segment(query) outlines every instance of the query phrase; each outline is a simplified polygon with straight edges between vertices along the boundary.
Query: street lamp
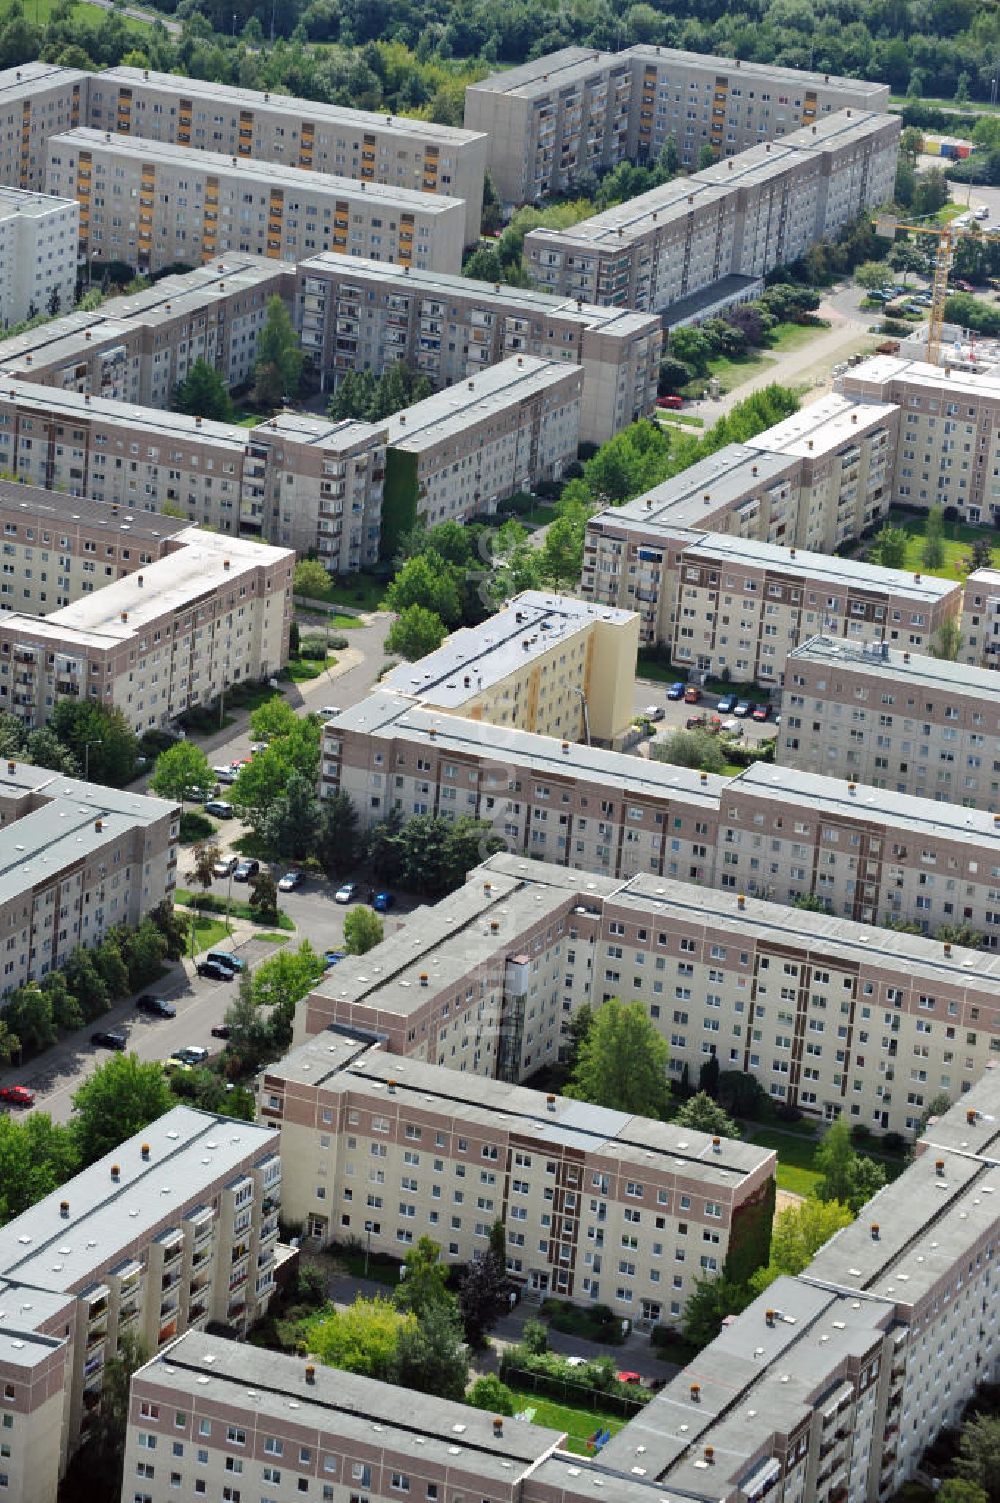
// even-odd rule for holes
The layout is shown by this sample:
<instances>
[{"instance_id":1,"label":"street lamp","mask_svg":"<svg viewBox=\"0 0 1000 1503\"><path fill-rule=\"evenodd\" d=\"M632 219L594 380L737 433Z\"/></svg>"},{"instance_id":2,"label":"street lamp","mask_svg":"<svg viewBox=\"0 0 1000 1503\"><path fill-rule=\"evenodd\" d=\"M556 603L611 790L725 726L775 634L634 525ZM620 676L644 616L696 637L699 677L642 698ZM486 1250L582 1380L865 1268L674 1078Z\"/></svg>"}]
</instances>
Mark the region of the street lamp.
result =
<instances>
[{"instance_id":1,"label":"street lamp","mask_svg":"<svg viewBox=\"0 0 1000 1503\"><path fill-rule=\"evenodd\" d=\"M85 742L84 780L89 781L89 752L91 747L103 744L103 738L97 738Z\"/></svg>"}]
</instances>

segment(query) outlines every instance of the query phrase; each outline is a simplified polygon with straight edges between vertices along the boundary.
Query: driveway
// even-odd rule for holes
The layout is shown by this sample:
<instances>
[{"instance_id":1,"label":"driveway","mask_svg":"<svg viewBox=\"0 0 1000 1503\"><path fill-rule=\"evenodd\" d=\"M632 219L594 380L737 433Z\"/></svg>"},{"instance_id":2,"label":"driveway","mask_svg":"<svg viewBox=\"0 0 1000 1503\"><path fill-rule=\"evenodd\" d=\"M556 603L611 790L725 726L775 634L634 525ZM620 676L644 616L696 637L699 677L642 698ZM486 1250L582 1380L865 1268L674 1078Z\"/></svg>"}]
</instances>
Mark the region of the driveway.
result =
<instances>
[{"instance_id":1,"label":"driveway","mask_svg":"<svg viewBox=\"0 0 1000 1503\"><path fill-rule=\"evenodd\" d=\"M719 696L703 689L701 701L696 704L687 704L682 701L666 700L667 683L646 679L636 679L634 706L636 713L654 705L664 710L664 719L655 723L655 740L662 740L676 731L685 729L687 719L703 713L715 714ZM745 740L750 744L773 738L777 734L773 716L768 722L755 722L749 717L741 720ZM648 755L648 740L641 743L641 755Z\"/></svg>"}]
</instances>

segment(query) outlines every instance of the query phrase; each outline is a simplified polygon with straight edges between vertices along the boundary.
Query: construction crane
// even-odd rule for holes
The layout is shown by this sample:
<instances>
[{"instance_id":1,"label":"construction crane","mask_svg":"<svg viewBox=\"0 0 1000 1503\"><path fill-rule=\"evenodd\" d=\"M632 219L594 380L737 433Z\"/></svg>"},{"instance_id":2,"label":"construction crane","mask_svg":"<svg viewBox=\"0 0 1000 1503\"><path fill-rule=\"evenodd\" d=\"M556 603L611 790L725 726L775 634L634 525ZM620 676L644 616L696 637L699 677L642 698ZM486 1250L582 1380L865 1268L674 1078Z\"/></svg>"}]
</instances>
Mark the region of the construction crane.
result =
<instances>
[{"instance_id":1,"label":"construction crane","mask_svg":"<svg viewBox=\"0 0 1000 1503\"><path fill-rule=\"evenodd\" d=\"M935 237L937 241L927 339L927 361L932 364L938 364L941 350L945 303L948 293L948 281L953 264L956 245L960 239L969 238L992 241L1000 240L1000 232L983 230L979 225L957 226L953 223L941 225L902 221L889 214L880 214L873 223L878 237L894 240L897 232L901 230Z\"/></svg>"}]
</instances>

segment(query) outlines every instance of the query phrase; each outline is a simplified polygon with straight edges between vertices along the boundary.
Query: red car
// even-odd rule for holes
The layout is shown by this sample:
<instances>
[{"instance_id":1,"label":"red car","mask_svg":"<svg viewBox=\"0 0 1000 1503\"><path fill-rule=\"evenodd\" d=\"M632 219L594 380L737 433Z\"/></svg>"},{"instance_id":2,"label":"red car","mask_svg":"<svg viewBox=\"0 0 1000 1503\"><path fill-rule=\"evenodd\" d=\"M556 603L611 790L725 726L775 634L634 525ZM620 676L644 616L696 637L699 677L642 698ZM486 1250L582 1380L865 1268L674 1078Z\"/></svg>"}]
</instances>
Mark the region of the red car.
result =
<instances>
[{"instance_id":1,"label":"red car","mask_svg":"<svg viewBox=\"0 0 1000 1503\"><path fill-rule=\"evenodd\" d=\"M752 718L754 721L763 722L768 720L770 716L770 704L756 704L752 711Z\"/></svg>"},{"instance_id":2,"label":"red car","mask_svg":"<svg viewBox=\"0 0 1000 1503\"><path fill-rule=\"evenodd\" d=\"M656 405L661 408L672 410L680 410L683 406L683 398L677 395L660 396L656 400Z\"/></svg>"},{"instance_id":3,"label":"red car","mask_svg":"<svg viewBox=\"0 0 1000 1503\"><path fill-rule=\"evenodd\" d=\"M27 1108L33 1106L36 1100L35 1093L28 1088L20 1085L14 1085L0 1088L0 1100L14 1106Z\"/></svg>"},{"instance_id":4,"label":"red car","mask_svg":"<svg viewBox=\"0 0 1000 1503\"><path fill-rule=\"evenodd\" d=\"M641 1385L642 1379L638 1372L631 1370L624 1370L616 1372L616 1377L618 1382L630 1385Z\"/></svg>"}]
</instances>

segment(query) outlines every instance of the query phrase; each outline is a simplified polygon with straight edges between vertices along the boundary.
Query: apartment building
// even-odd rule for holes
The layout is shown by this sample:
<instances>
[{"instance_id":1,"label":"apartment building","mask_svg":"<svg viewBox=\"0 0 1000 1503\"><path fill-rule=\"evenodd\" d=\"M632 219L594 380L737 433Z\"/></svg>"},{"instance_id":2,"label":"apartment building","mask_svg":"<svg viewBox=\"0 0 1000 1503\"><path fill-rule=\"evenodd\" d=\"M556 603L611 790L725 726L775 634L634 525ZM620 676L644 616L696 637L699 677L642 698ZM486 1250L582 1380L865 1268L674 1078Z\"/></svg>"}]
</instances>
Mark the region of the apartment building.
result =
<instances>
[{"instance_id":1,"label":"apartment building","mask_svg":"<svg viewBox=\"0 0 1000 1503\"><path fill-rule=\"evenodd\" d=\"M731 300L741 301L770 269L796 261L813 243L832 236L863 212L892 198L900 128L897 117L845 108L776 142L758 145L685 178L676 179L565 230L534 229L525 238L525 258L533 279L543 291L610 305L658 311L668 317L679 304L686 319L696 315L698 296L714 308L719 305L719 284L733 278Z\"/></svg>"},{"instance_id":2,"label":"apartment building","mask_svg":"<svg viewBox=\"0 0 1000 1503\"><path fill-rule=\"evenodd\" d=\"M193 528L176 536L176 546L155 562L88 593L85 583L80 598L42 617L18 611L0 615L0 703L31 728L45 723L62 697L86 697L121 710L137 733L170 726L190 708L216 701L231 685L272 679L287 661L292 609L293 552L249 540L225 538Z\"/></svg>"},{"instance_id":3,"label":"apartment building","mask_svg":"<svg viewBox=\"0 0 1000 1503\"><path fill-rule=\"evenodd\" d=\"M894 402L901 410L896 452L892 469L892 503L917 508L954 508L963 521L992 526L1000 515L1000 443L996 420L1000 405L1000 378L995 371L972 372L887 356L875 356L842 375L837 387L852 400Z\"/></svg>"},{"instance_id":4,"label":"apartment building","mask_svg":"<svg viewBox=\"0 0 1000 1503\"><path fill-rule=\"evenodd\" d=\"M284 1213L321 1246L365 1233L373 1248L399 1257L423 1235L439 1243L446 1263L470 1263L488 1247L491 1230L498 1220L506 1230L508 1273L530 1297L602 1302L643 1329L680 1317L696 1279L720 1272L731 1252L749 1262L767 1249L774 1199L775 1155L766 1149L405 1058L391 1057L370 1040L323 1032L266 1070L258 1090L260 1119L281 1129ZM528 973L529 959L509 961Z\"/></svg>"},{"instance_id":5,"label":"apartment building","mask_svg":"<svg viewBox=\"0 0 1000 1503\"><path fill-rule=\"evenodd\" d=\"M491 1503L519 1503L530 1472L566 1438L558 1431L495 1417L454 1402L411 1391L402 1404L400 1390L388 1384L251 1346L240 1346L193 1331L186 1334L140 1369L133 1379L122 1491L123 1503L159 1503L177 1496L194 1496L200 1483L209 1496L267 1497L275 1503L291 1503L303 1495L326 1502L353 1497L385 1503L406 1495L423 1500L489 1499Z\"/></svg>"},{"instance_id":6,"label":"apartment building","mask_svg":"<svg viewBox=\"0 0 1000 1503\"><path fill-rule=\"evenodd\" d=\"M1000 799L1000 768L994 766L993 748L1000 728L1000 686L991 670L891 649L880 641L856 645L818 636L792 651L787 662L782 724L777 743L778 763L928 798L983 809L994 809Z\"/></svg>"},{"instance_id":7,"label":"apartment building","mask_svg":"<svg viewBox=\"0 0 1000 1503\"><path fill-rule=\"evenodd\" d=\"M0 327L16 324L42 313L50 313L73 305L76 287L75 250L78 234L79 207L74 200L56 198L11 187L0 187Z\"/></svg>"},{"instance_id":8,"label":"apartment building","mask_svg":"<svg viewBox=\"0 0 1000 1503\"><path fill-rule=\"evenodd\" d=\"M51 1503L67 1460L85 1437L103 1386L106 1365L128 1332L155 1354L186 1330L199 1331L210 1319L242 1333L265 1313L273 1289L281 1179L277 1132L266 1126L236 1121L178 1106L0 1229L0 1372L3 1382L0 1417L4 1442L2 1470L20 1503Z\"/></svg>"},{"instance_id":9,"label":"apartment building","mask_svg":"<svg viewBox=\"0 0 1000 1503\"><path fill-rule=\"evenodd\" d=\"M108 930L119 925L134 927L175 890L180 810L170 802L54 774L46 769L6 760L0 780L0 925L6 937L0 985L0 998L60 967L75 947L99 945ZM11 671L5 643L3 673Z\"/></svg>"},{"instance_id":10,"label":"apartment building","mask_svg":"<svg viewBox=\"0 0 1000 1503\"><path fill-rule=\"evenodd\" d=\"M379 374L401 359L427 376L435 388L451 386L483 373L487 368L517 354L582 367L584 379L580 437L598 445L654 407L662 341L661 323L655 315L606 308L520 289L355 258L328 251L300 264L295 312L302 345L325 375L335 383L347 371L363 369Z\"/></svg>"},{"instance_id":11,"label":"apartment building","mask_svg":"<svg viewBox=\"0 0 1000 1503\"><path fill-rule=\"evenodd\" d=\"M50 136L79 125L86 114L86 94L90 75L83 70L39 61L31 61L0 71L0 183L34 192L49 191L46 179L46 146Z\"/></svg>"},{"instance_id":12,"label":"apartment building","mask_svg":"<svg viewBox=\"0 0 1000 1503\"><path fill-rule=\"evenodd\" d=\"M503 729L535 731L545 736L609 744L619 739L632 721L638 620L634 612L595 607L573 597L531 590L513 597L504 608L478 626L452 632L439 649L412 663L401 663L381 680L383 689L447 716L464 717ZM493 745L502 746L502 737L496 736Z\"/></svg>"},{"instance_id":13,"label":"apartment building","mask_svg":"<svg viewBox=\"0 0 1000 1503\"><path fill-rule=\"evenodd\" d=\"M488 167L504 200L517 204L564 191L585 174L598 173L625 161L652 162L672 135L683 167L692 169L706 144L719 156L729 156L760 143L778 138L845 108L875 112L887 111L890 93L886 85L649 45L639 45L618 53L571 46L488 77L466 88L465 125L488 134Z\"/></svg>"},{"instance_id":14,"label":"apartment building","mask_svg":"<svg viewBox=\"0 0 1000 1503\"><path fill-rule=\"evenodd\" d=\"M252 429L208 420L0 376L0 471L24 483L126 508L133 515L168 506L228 537L244 535L305 552L314 548L331 569L345 573L377 561L385 458L386 427L348 420L338 422L285 411Z\"/></svg>"},{"instance_id":15,"label":"apartment building","mask_svg":"<svg viewBox=\"0 0 1000 1503\"><path fill-rule=\"evenodd\" d=\"M1000 647L1000 571L985 567L967 574L963 602L962 628L958 654L959 662L984 668L993 668L997 661L996 653Z\"/></svg>"},{"instance_id":16,"label":"apartment building","mask_svg":"<svg viewBox=\"0 0 1000 1503\"><path fill-rule=\"evenodd\" d=\"M531 490L540 482L560 479L578 453L584 375L580 367L515 355L388 418L381 546L383 557L394 557L399 537L418 522L428 526L494 512L500 499Z\"/></svg>"},{"instance_id":17,"label":"apartment building","mask_svg":"<svg viewBox=\"0 0 1000 1503\"><path fill-rule=\"evenodd\" d=\"M421 119L393 116L121 65L89 78L87 124L96 129L288 166L465 201L465 245L475 245L480 235L487 142L486 135Z\"/></svg>"},{"instance_id":18,"label":"apartment building","mask_svg":"<svg viewBox=\"0 0 1000 1503\"><path fill-rule=\"evenodd\" d=\"M194 152L185 146L80 127L48 138L46 175L47 191L78 199L80 206L79 260L121 260L147 275L178 262L206 262L221 254L242 253L295 262L322 250L338 249L375 260L459 273L465 236L465 206L461 199L216 152Z\"/></svg>"},{"instance_id":19,"label":"apartment building","mask_svg":"<svg viewBox=\"0 0 1000 1503\"><path fill-rule=\"evenodd\" d=\"M186 273L168 276L140 292L106 300L97 310L71 312L38 328L0 340L0 370L27 381L145 406L170 408L176 388L199 358L216 368L231 389L250 381L257 358L257 338L266 320L268 300L277 295L291 301L295 269L289 264L233 254ZM75 275L75 230L64 262L71 280Z\"/></svg>"},{"instance_id":20,"label":"apartment building","mask_svg":"<svg viewBox=\"0 0 1000 1503\"><path fill-rule=\"evenodd\" d=\"M736 682L754 680L767 687L783 684L788 652L817 633L862 642L876 636L913 653L929 654L944 623L961 614L962 588L953 582L764 542L739 534L650 525L637 519L634 503L621 523L615 510L600 514L588 523L581 591L585 598L615 604L634 601L642 613L641 640L669 643L672 663L696 673L727 674ZM756 462L755 491L776 493L779 506L792 495L791 481L782 463ZM717 491L735 521L748 514L756 528L759 512L755 496L734 511L724 497L733 494L726 475ZM694 505L692 486L686 501Z\"/></svg>"}]
</instances>

